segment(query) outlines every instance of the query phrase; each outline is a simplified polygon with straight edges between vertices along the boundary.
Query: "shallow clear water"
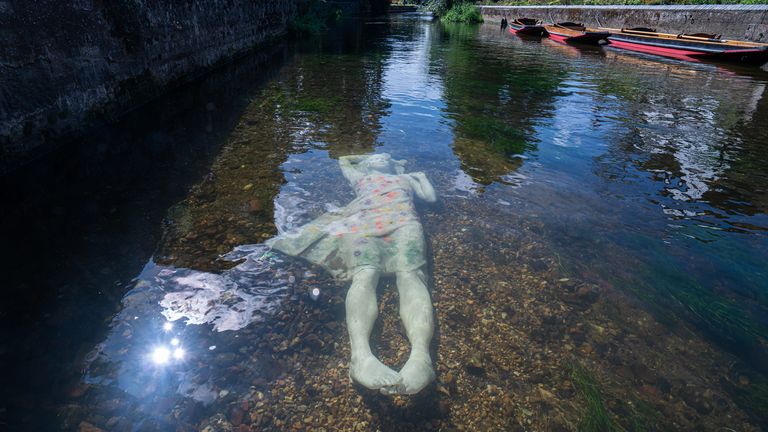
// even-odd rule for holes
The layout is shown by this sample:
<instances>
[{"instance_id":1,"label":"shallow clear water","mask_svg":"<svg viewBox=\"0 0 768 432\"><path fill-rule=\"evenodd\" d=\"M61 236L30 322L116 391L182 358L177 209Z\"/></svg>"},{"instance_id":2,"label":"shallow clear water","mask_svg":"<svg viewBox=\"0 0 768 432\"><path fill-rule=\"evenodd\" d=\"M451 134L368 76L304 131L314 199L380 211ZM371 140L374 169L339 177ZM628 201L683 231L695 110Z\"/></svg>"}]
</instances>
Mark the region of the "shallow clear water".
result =
<instances>
[{"instance_id":1,"label":"shallow clear water","mask_svg":"<svg viewBox=\"0 0 768 432\"><path fill-rule=\"evenodd\" d=\"M585 430L597 416L589 383L595 383L609 423L631 430L731 428L750 431L766 426L768 338L768 127L767 75L760 70L687 63L602 48L577 48L543 40L523 40L490 26L455 26L429 22L415 14L351 23L320 40L291 45L279 54L285 59L265 71L241 65L204 84L196 84L169 99L175 113L161 124L144 124L156 107L135 115L147 130L130 133L125 122L108 131L127 143L144 143L120 155L156 151L155 156L133 158L135 167L116 182L112 173L83 174L84 181L72 180L84 162L75 160L52 190L82 190L67 199L34 188L6 199L37 214L23 230L50 223L57 228L28 235L9 234L15 248L4 251L16 292L38 292L19 299L21 311L3 311L5 368L20 372L6 384L13 390L1 413L8 425L76 429L83 421L110 430L334 429L363 424L362 430L465 429ZM376 151L408 161L407 171L424 171L438 190L439 203L418 205L429 246L429 273L438 326L434 349L439 380L420 397L391 399L350 386L346 373L348 357L343 302L345 287L312 265L254 247L242 253L251 257L239 267L218 258L238 246L254 245L354 198L338 167L338 156ZM391 281L381 283L381 319L373 338L385 363L400 366L407 355ZM12 187L33 182L34 171L7 181ZM26 385L27 364L43 372ZM25 211L18 211L12 223L23 226Z\"/></svg>"}]
</instances>

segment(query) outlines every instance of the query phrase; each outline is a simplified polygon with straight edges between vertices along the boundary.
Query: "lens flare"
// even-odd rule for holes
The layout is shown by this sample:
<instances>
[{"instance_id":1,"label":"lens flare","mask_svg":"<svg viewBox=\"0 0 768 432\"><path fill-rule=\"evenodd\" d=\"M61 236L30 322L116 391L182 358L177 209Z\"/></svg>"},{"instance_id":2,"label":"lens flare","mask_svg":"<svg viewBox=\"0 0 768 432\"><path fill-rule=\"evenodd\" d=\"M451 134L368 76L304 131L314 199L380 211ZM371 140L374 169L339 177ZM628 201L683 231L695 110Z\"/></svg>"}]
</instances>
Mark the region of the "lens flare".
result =
<instances>
[{"instance_id":1,"label":"lens flare","mask_svg":"<svg viewBox=\"0 0 768 432\"><path fill-rule=\"evenodd\" d=\"M169 322L167 322L163 324L163 330L167 332L171 331L173 328L173 323Z\"/></svg>"},{"instance_id":2,"label":"lens flare","mask_svg":"<svg viewBox=\"0 0 768 432\"><path fill-rule=\"evenodd\" d=\"M316 300L319 298L320 294L320 289L318 288L313 288L310 293L310 298L311 296L312 300Z\"/></svg>"},{"instance_id":3,"label":"lens flare","mask_svg":"<svg viewBox=\"0 0 768 432\"><path fill-rule=\"evenodd\" d=\"M185 351L181 348L177 348L173 351L173 355L174 359L178 360L182 360L183 359L185 355Z\"/></svg>"},{"instance_id":4,"label":"lens flare","mask_svg":"<svg viewBox=\"0 0 768 432\"><path fill-rule=\"evenodd\" d=\"M171 356L171 352L168 348L164 347L158 347L154 349L151 355L153 362L157 364L165 364L170 360Z\"/></svg>"},{"instance_id":5,"label":"lens flare","mask_svg":"<svg viewBox=\"0 0 768 432\"><path fill-rule=\"evenodd\" d=\"M178 338L174 338L169 342L174 346L179 346L180 344L180 340Z\"/></svg>"}]
</instances>

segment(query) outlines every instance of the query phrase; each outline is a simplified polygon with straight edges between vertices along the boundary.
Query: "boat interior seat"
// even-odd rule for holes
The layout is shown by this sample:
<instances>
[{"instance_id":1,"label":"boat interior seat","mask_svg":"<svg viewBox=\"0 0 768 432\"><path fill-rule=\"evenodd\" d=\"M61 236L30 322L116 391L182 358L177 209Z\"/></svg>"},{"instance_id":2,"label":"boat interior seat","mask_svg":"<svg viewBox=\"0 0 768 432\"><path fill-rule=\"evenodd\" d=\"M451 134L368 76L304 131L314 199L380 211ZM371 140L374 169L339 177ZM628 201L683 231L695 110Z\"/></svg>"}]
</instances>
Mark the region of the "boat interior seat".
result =
<instances>
[{"instance_id":1,"label":"boat interior seat","mask_svg":"<svg viewBox=\"0 0 768 432\"><path fill-rule=\"evenodd\" d=\"M587 28L582 24L580 23L570 22L560 22L562 23L557 23L557 26L568 28L570 29L583 31Z\"/></svg>"},{"instance_id":2,"label":"boat interior seat","mask_svg":"<svg viewBox=\"0 0 768 432\"><path fill-rule=\"evenodd\" d=\"M682 35L689 36L697 37L710 38L718 38L721 36L716 34L700 33L685 33Z\"/></svg>"},{"instance_id":3,"label":"boat interior seat","mask_svg":"<svg viewBox=\"0 0 768 432\"><path fill-rule=\"evenodd\" d=\"M517 23L525 25L537 25L538 23L539 22L535 19L525 18L517 18L516 21Z\"/></svg>"},{"instance_id":4,"label":"boat interior seat","mask_svg":"<svg viewBox=\"0 0 768 432\"><path fill-rule=\"evenodd\" d=\"M691 37L707 39L714 41L720 41L722 37L723 36L718 34L698 33L685 33L678 35L678 38L689 37Z\"/></svg>"}]
</instances>

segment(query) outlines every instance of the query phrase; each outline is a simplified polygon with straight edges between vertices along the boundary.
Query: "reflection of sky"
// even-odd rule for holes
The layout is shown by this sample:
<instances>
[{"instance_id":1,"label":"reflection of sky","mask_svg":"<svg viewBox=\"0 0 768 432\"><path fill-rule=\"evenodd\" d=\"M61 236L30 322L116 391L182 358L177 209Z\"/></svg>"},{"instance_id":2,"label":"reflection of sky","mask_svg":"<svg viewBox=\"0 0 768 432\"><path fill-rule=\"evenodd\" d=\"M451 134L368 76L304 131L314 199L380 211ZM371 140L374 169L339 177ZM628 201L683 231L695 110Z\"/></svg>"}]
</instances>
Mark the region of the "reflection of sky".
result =
<instances>
[{"instance_id":1,"label":"reflection of sky","mask_svg":"<svg viewBox=\"0 0 768 432\"><path fill-rule=\"evenodd\" d=\"M554 133L551 138L551 144L561 147L582 147L589 138L594 136L597 131L594 125L596 105L594 99L594 92L588 83L577 81L564 81L560 90L568 95L557 99L554 104L554 110L550 127ZM596 147L604 147L604 143L599 143ZM594 147L591 151L598 151Z\"/></svg>"},{"instance_id":2,"label":"reflection of sky","mask_svg":"<svg viewBox=\"0 0 768 432\"><path fill-rule=\"evenodd\" d=\"M556 98L553 104L554 110L550 115L550 119L538 131L541 138L541 142L564 148L577 148L581 157L600 154L605 150L605 131L596 124L599 115L605 115L595 99L596 93L590 83L579 80L566 80L560 85L559 92L565 94ZM567 158L571 152L550 147L546 149L546 157L551 157L556 159Z\"/></svg>"},{"instance_id":3,"label":"reflection of sky","mask_svg":"<svg viewBox=\"0 0 768 432\"><path fill-rule=\"evenodd\" d=\"M391 46L391 53L385 65L383 77L383 97L391 103L390 115L382 119L382 131L378 140L383 146L382 150L390 152L394 157L419 159L419 163L428 161L434 163L446 159L455 161L449 146L452 141L452 131L449 124L444 117L445 104L442 99L443 91L443 84L439 75L430 71L435 26L423 25L416 28L419 33L409 40L394 38L388 41Z\"/></svg>"},{"instance_id":4,"label":"reflection of sky","mask_svg":"<svg viewBox=\"0 0 768 432\"><path fill-rule=\"evenodd\" d=\"M724 180L749 173L734 173L745 156L740 122L753 117L764 85L747 79L722 77L710 80L676 82L653 75L653 83L634 82L646 91L638 100L593 91L600 78L586 75L584 79L564 82L550 112L536 122L539 141L538 166L528 163L523 171L533 178L522 193L530 212L545 219L553 234L576 248L590 247L589 239L608 240L629 256L640 260L661 273L676 274L683 272L702 286L717 284L745 292L766 287L764 261L767 251L764 236L757 230L749 239L724 231L739 221L765 227L766 215L747 216L735 213L708 201L710 193L719 191ZM620 267L622 259L615 257L603 257L597 261L607 260ZM509 195L498 193L502 200L513 201Z\"/></svg>"},{"instance_id":5,"label":"reflection of sky","mask_svg":"<svg viewBox=\"0 0 768 432\"><path fill-rule=\"evenodd\" d=\"M707 193L718 188L721 179L728 177L734 159L740 157L742 144L736 119L751 115L757 105L755 91L763 88L762 84L740 79L731 82L709 81L715 88L694 89L679 99L669 93L669 88L649 89L641 103L609 97L597 92L595 77L574 75L560 86L561 95L554 100L552 112L536 120L540 151L536 158L543 164L538 181L580 184L590 184L583 192L605 189L623 200L634 196L656 204L645 209L676 218L700 217L713 210L705 199ZM738 106L729 96L734 91L752 103ZM722 221L712 218L707 224L721 225ZM650 213L648 222L660 220ZM594 172L600 178L592 178Z\"/></svg>"},{"instance_id":6,"label":"reflection of sky","mask_svg":"<svg viewBox=\"0 0 768 432\"><path fill-rule=\"evenodd\" d=\"M604 153L610 143L610 136L615 127L606 119L614 113L612 107L596 98L597 94L593 85L580 79L574 78L563 82L558 90L561 95L555 98L552 105L555 109L544 119L539 120L536 132L541 151L539 158L543 164L555 166L560 170L582 174L590 170L591 158Z\"/></svg>"},{"instance_id":7,"label":"reflection of sky","mask_svg":"<svg viewBox=\"0 0 768 432\"><path fill-rule=\"evenodd\" d=\"M701 199L714 183L724 175L732 158L729 151L738 151L739 139L730 135L729 132L718 125L718 115L719 101L712 97L698 97L690 96L682 99L679 107L667 104L660 98L650 98L647 105L640 114L646 127L637 128L641 139L638 150L650 154L667 154L672 156L676 163L675 171L667 173L679 177L677 184L669 184L665 188L675 200L688 201Z\"/></svg>"}]
</instances>

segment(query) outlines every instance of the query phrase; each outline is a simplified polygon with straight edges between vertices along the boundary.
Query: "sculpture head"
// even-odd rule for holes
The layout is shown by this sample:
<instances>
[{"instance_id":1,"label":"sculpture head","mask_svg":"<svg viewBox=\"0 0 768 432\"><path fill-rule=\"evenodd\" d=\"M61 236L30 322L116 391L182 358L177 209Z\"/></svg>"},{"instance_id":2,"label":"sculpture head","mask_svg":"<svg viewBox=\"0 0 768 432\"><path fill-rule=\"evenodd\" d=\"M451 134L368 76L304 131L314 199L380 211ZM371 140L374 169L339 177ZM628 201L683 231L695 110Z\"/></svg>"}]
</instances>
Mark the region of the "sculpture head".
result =
<instances>
[{"instance_id":1,"label":"sculpture head","mask_svg":"<svg viewBox=\"0 0 768 432\"><path fill-rule=\"evenodd\" d=\"M406 162L405 160L394 160L389 153L380 153L378 154L373 154L367 157L359 164L360 168L371 173L398 174L403 174L405 171L404 166Z\"/></svg>"}]
</instances>

